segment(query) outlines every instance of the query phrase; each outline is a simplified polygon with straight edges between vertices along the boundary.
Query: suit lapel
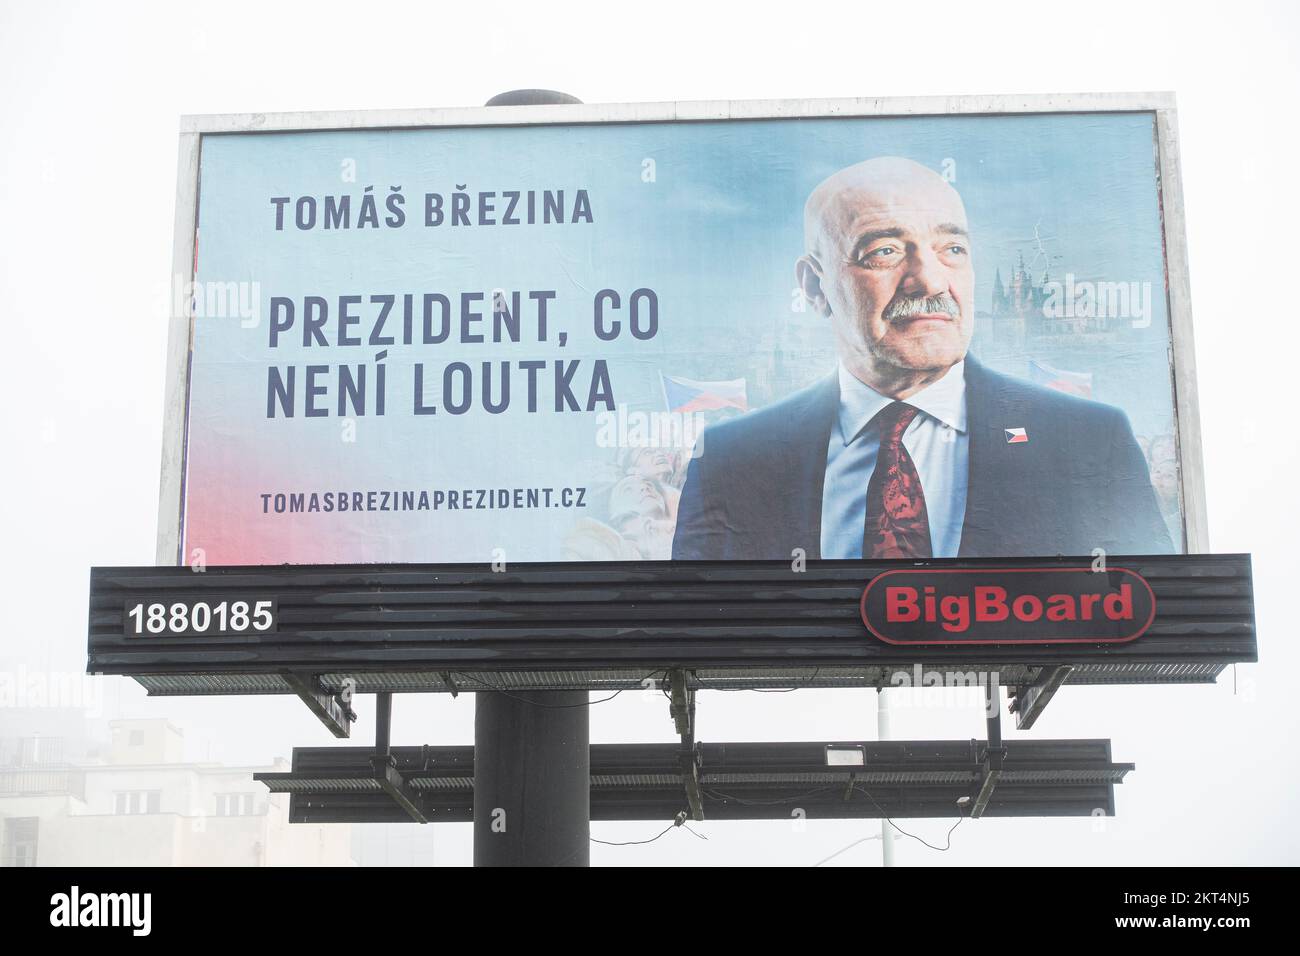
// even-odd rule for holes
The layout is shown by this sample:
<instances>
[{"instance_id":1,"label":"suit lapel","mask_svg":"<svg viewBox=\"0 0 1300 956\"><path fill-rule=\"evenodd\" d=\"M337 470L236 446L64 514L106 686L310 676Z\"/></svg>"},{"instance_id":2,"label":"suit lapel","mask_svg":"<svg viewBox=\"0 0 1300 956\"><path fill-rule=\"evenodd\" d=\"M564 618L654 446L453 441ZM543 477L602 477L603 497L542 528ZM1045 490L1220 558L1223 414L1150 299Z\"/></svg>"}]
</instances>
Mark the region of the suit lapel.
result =
<instances>
[{"instance_id":1,"label":"suit lapel","mask_svg":"<svg viewBox=\"0 0 1300 956\"><path fill-rule=\"evenodd\" d=\"M777 487L789 488L790 492L785 502L786 522L774 522L771 530L773 534L784 536L797 529L807 542L782 542L782 554L788 554L793 546L803 547L811 559L820 558L821 515L827 453L832 428L836 418L839 401L838 371L809 389L804 400L791 411L790 429L780 449L774 449L784 475Z\"/></svg>"},{"instance_id":2,"label":"suit lapel","mask_svg":"<svg viewBox=\"0 0 1300 956\"><path fill-rule=\"evenodd\" d=\"M968 354L966 361L967 407L969 447L967 496L959 556L965 557L998 554L1008 528L1018 525L1017 511L1031 504L1016 489L1024 477L1009 466L1004 428L1020 425L1011 397L1001 393L997 378Z\"/></svg>"}]
</instances>

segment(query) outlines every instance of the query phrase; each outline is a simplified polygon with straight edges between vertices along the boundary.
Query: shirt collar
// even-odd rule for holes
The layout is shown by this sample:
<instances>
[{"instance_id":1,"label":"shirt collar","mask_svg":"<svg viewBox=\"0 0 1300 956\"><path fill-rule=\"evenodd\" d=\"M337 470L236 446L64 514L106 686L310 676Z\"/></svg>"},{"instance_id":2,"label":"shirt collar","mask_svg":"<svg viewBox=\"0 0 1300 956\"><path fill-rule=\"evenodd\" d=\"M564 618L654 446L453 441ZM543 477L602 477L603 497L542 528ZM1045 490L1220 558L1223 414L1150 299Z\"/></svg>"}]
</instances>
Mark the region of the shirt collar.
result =
<instances>
[{"instance_id":1,"label":"shirt collar","mask_svg":"<svg viewBox=\"0 0 1300 956\"><path fill-rule=\"evenodd\" d=\"M962 433L966 431L966 402L963 360L955 365L941 378L905 400L926 415ZM847 446L860 435L874 416L895 400L878 392L852 375L844 366L839 365L839 404L838 421L842 442Z\"/></svg>"}]
</instances>

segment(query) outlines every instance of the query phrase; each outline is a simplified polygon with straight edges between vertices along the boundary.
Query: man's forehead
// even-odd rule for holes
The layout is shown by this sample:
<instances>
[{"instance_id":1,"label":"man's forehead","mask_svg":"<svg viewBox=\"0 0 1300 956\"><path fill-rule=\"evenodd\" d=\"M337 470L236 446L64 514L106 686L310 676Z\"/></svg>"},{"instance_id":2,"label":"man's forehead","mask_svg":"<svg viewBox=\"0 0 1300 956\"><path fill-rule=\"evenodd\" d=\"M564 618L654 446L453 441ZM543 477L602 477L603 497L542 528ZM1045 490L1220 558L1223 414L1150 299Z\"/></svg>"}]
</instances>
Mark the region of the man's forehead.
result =
<instances>
[{"instance_id":1,"label":"man's forehead","mask_svg":"<svg viewBox=\"0 0 1300 956\"><path fill-rule=\"evenodd\" d=\"M830 239L854 241L852 234L870 229L897 228L915 232L927 232L942 226L958 225L965 230L966 222L964 206L956 190L935 172L912 161L894 157L887 157L863 162L839 171L820 184L809 198L805 212L805 226L811 240L815 231Z\"/></svg>"},{"instance_id":2,"label":"man's forehead","mask_svg":"<svg viewBox=\"0 0 1300 956\"><path fill-rule=\"evenodd\" d=\"M951 188L937 189L924 187L917 189L853 187L829 196L821 211L822 225L844 233L893 226L913 231L929 231L941 224L966 225L966 214L959 196Z\"/></svg>"}]
</instances>

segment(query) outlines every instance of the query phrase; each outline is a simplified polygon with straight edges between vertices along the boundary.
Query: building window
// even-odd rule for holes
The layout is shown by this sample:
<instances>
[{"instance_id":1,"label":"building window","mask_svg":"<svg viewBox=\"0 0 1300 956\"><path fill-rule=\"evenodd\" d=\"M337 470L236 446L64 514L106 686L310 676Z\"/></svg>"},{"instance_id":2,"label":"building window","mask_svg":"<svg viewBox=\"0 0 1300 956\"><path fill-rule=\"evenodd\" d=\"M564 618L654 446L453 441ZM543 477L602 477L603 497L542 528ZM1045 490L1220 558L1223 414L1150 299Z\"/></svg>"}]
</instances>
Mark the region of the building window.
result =
<instances>
[{"instance_id":1,"label":"building window","mask_svg":"<svg viewBox=\"0 0 1300 956\"><path fill-rule=\"evenodd\" d=\"M114 793L114 815L127 815L153 813L160 813L160 801L161 791L127 791Z\"/></svg>"},{"instance_id":2,"label":"building window","mask_svg":"<svg viewBox=\"0 0 1300 956\"><path fill-rule=\"evenodd\" d=\"M15 818L5 819L3 867L36 867L38 826L40 818Z\"/></svg>"},{"instance_id":3,"label":"building window","mask_svg":"<svg viewBox=\"0 0 1300 956\"><path fill-rule=\"evenodd\" d=\"M143 730L130 730L128 744L132 747L144 746L145 741L145 735Z\"/></svg>"},{"instance_id":4,"label":"building window","mask_svg":"<svg viewBox=\"0 0 1300 956\"><path fill-rule=\"evenodd\" d=\"M245 816L254 814L254 793L224 793L216 795L216 816Z\"/></svg>"}]
</instances>

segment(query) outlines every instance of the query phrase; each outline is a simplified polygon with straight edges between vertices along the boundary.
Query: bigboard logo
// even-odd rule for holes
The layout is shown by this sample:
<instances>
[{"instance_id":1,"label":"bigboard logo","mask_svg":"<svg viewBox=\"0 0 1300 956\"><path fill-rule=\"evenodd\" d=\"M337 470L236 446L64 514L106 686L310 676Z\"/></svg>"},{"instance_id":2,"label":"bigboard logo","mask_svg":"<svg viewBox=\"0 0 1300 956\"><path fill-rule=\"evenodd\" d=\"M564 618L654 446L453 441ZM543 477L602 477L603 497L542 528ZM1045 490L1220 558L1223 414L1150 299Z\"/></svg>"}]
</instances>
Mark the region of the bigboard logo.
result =
<instances>
[{"instance_id":1,"label":"bigboard logo","mask_svg":"<svg viewBox=\"0 0 1300 956\"><path fill-rule=\"evenodd\" d=\"M1148 582L1134 570L1112 567L1098 573L1087 567L1062 568L902 569L883 572L868 583L861 600L861 617L868 630L880 640L897 645L1122 643L1138 639L1154 621L1156 601Z\"/></svg>"}]
</instances>

